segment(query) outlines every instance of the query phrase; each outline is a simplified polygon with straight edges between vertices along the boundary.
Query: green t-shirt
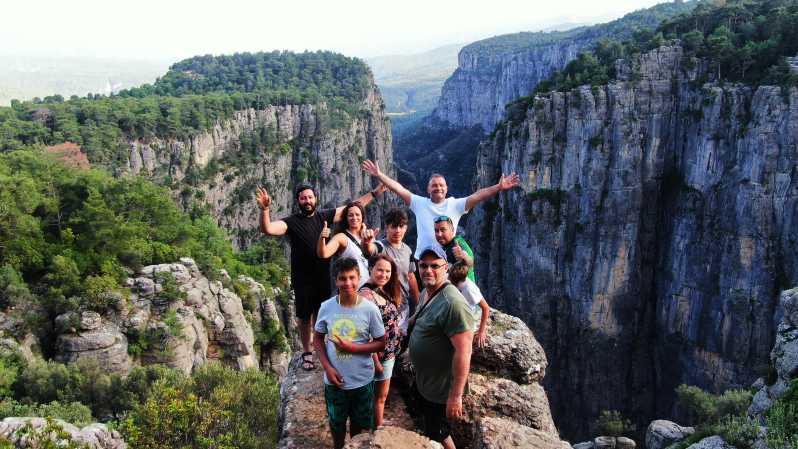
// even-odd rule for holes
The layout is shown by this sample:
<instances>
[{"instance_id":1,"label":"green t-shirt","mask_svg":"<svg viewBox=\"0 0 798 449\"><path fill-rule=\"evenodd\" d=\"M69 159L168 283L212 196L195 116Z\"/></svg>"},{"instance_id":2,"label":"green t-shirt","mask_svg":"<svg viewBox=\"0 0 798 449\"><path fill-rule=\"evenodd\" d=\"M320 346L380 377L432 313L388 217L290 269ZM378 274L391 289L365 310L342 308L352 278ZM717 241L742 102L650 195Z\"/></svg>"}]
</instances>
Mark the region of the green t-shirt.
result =
<instances>
[{"instance_id":1,"label":"green t-shirt","mask_svg":"<svg viewBox=\"0 0 798 449\"><path fill-rule=\"evenodd\" d=\"M417 388L424 398L434 403L445 404L452 384L452 365L454 349L449 337L473 329L473 315L465 299L455 286L448 284L440 290L427 306L421 309L410 337L409 354L415 370Z\"/></svg>"},{"instance_id":2,"label":"green t-shirt","mask_svg":"<svg viewBox=\"0 0 798 449\"><path fill-rule=\"evenodd\" d=\"M473 260L474 256L473 251L465 239L461 236L457 235L446 245L442 247L445 251L447 256L447 261L450 266L455 263L457 259L454 255L454 247L457 243L466 254L468 254ZM475 272L472 265L467 275L469 279L476 284Z\"/></svg>"}]
</instances>

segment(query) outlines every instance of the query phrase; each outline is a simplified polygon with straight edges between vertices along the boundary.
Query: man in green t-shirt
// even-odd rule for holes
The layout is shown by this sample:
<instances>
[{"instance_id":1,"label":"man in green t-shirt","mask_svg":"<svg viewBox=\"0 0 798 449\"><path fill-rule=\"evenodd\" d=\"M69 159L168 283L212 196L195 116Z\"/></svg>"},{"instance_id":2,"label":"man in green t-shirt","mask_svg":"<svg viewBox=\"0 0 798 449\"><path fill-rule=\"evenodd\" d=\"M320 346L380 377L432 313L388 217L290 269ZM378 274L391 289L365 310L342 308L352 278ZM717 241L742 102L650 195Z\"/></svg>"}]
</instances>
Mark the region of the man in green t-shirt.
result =
<instances>
[{"instance_id":1,"label":"man in green t-shirt","mask_svg":"<svg viewBox=\"0 0 798 449\"><path fill-rule=\"evenodd\" d=\"M447 258L447 262L451 265L458 261L462 261L465 265L469 267L468 278L476 284L474 268L474 259L473 250L462 236L455 235L454 226L451 219L447 216L442 216L435 217L434 226L435 238L444 250Z\"/></svg>"},{"instance_id":2,"label":"man in green t-shirt","mask_svg":"<svg viewBox=\"0 0 798 449\"><path fill-rule=\"evenodd\" d=\"M457 288L447 281L447 265L445 253L436 245L421 250L419 268L424 289L420 296L424 301L419 306L414 318L414 325L410 336L409 349L410 358L415 369L415 382L419 395L419 403L424 422L423 429L426 436L443 444L445 449L455 449L454 444L450 436L450 427L447 419L461 418L463 413L462 398L469 371L473 336L473 317L467 302Z\"/></svg>"}]
</instances>

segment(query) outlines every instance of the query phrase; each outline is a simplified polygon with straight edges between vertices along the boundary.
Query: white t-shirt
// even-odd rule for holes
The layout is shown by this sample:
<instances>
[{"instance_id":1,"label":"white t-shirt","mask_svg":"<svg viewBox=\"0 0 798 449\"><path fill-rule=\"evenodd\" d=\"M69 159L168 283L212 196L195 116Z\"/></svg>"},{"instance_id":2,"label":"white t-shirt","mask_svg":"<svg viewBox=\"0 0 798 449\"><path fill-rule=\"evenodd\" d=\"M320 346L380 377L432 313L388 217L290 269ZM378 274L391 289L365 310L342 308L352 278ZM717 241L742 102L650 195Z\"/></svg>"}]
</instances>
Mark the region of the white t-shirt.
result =
<instances>
[{"instance_id":1,"label":"white t-shirt","mask_svg":"<svg viewBox=\"0 0 798 449\"><path fill-rule=\"evenodd\" d=\"M474 317L474 331L478 329L481 318L482 310L479 304L484 298L478 286L467 277L463 282L457 284L457 287L465 299Z\"/></svg>"},{"instance_id":2,"label":"white t-shirt","mask_svg":"<svg viewBox=\"0 0 798 449\"><path fill-rule=\"evenodd\" d=\"M416 218L417 238L415 253L415 257L419 258L421 250L429 246L438 244L435 238L434 229L434 218L444 215L450 217L456 234L459 221L462 216L467 213L465 209L467 198L458 198L450 197L438 204L433 203L429 197L423 197L413 194L411 196L410 208L414 213Z\"/></svg>"}]
</instances>

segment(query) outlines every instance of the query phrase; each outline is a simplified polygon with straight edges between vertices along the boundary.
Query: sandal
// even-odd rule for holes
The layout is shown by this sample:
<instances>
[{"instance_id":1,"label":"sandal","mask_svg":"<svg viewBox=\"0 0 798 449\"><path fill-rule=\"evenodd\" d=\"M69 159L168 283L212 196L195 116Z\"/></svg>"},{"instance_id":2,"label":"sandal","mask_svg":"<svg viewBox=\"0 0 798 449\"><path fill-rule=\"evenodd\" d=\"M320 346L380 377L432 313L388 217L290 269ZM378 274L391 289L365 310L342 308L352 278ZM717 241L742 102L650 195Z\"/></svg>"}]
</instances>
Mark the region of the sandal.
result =
<instances>
[{"instance_id":1,"label":"sandal","mask_svg":"<svg viewBox=\"0 0 798 449\"><path fill-rule=\"evenodd\" d=\"M302 369L306 371L311 371L315 369L315 364L312 357L312 352L305 352L301 354L302 365Z\"/></svg>"}]
</instances>

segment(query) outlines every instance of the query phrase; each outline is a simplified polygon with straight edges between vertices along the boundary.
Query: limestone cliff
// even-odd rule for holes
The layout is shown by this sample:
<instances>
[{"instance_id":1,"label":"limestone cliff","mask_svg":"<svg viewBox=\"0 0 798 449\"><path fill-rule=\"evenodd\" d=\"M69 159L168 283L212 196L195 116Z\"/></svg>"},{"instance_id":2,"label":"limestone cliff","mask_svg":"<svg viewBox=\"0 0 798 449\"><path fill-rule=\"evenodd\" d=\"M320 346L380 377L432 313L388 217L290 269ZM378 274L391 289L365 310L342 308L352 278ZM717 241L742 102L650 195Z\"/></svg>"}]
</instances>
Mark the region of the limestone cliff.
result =
<instances>
[{"instance_id":1,"label":"limestone cliff","mask_svg":"<svg viewBox=\"0 0 798 449\"><path fill-rule=\"evenodd\" d=\"M244 248L258 233L258 210L254 201L255 186L264 185L273 198L272 219L290 215L294 204L293 186L301 182L308 182L318 190L320 207L330 207L358 197L372 188L372 179L359 168L360 161L367 158L378 161L386 172L394 176L390 129L380 94L373 82L357 111L346 111L330 107L326 103L294 105L268 105L261 109L248 109L235 112L231 119L217 123L212 129L185 139L156 139L130 141L126 173L150 176L167 182L186 207L195 202L206 205L222 226L235 237L234 244ZM371 226L379 225L379 211L372 207L369 216Z\"/></svg>"},{"instance_id":2,"label":"limestone cliff","mask_svg":"<svg viewBox=\"0 0 798 449\"><path fill-rule=\"evenodd\" d=\"M616 409L641 419L670 416L674 388L681 382L716 391L730 387L748 387L768 360L773 343L779 290L798 282L798 228L795 221L798 216L798 92L775 87L701 83L701 62L683 60L680 47L662 47L618 67L619 80L603 87L587 87L535 98L521 122L507 124L480 148L474 186L495 183L501 172L519 172L523 185L472 211L467 230L475 245L481 287L492 305L524 319L536 333L551 361L547 381L557 422L568 436L584 436L589 422L603 409Z\"/></svg>"}]
</instances>

